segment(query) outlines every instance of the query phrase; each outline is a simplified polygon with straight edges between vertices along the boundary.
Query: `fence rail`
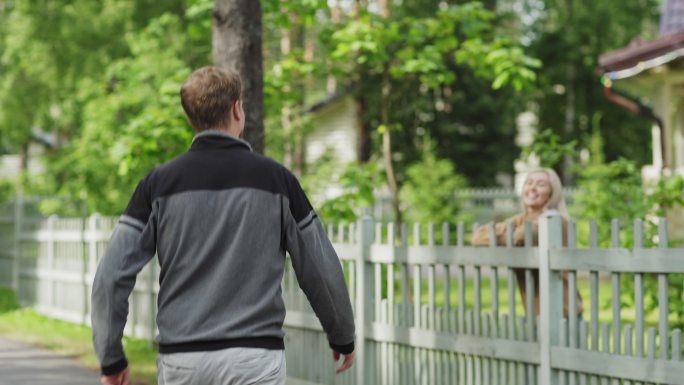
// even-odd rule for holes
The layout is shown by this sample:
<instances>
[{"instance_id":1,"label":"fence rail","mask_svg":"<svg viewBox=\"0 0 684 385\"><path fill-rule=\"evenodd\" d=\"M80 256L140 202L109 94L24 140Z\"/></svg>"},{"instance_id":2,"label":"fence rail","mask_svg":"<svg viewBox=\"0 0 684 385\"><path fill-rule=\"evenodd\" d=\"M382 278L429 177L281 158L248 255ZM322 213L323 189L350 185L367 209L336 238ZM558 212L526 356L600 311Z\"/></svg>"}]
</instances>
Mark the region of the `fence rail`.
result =
<instances>
[{"instance_id":1,"label":"fence rail","mask_svg":"<svg viewBox=\"0 0 684 385\"><path fill-rule=\"evenodd\" d=\"M336 377L325 336L297 282L291 266L287 264L281 288L288 312L285 321L289 383L296 384L605 384L684 384L681 333L669 300L683 291L684 249L669 247L666 221L660 221L657 247L644 248L643 222L635 222L633 247L624 247L619 236L619 224L611 223L612 247L598 247L596 223L589 226L590 248L578 248L577 223L568 225L567 243L564 247L560 218L542 219L539 229L539 246L532 246L531 226L527 226L526 247L512 247L512 228L507 229L508 246L471 247L464 227L416 225L412 227L376 224L369 218L348 226L328 226L328 233L342 262L357 320L357 359L352 369ZM84 219L47 218L38 220L25 218L20 213L11 220L0 218L0 285L17 287L20 301L49 316L89 325L91 283L98 264L117 219L94 216ZM149 264L139 276L131 300L126 334L144 338L155 336L156 295L158 291L157 264ZM567 281L568 293L581 292L585 311L578 317L579 302L575 295L568 295L568 318L563 317L563 281ZM539 290L539 314L524 311L536 307L535 290ZM519 286L527 288L525 298L520 297ZM622 304L627 297L634 303L628 308Z\"/></svg>"}]
</instances>

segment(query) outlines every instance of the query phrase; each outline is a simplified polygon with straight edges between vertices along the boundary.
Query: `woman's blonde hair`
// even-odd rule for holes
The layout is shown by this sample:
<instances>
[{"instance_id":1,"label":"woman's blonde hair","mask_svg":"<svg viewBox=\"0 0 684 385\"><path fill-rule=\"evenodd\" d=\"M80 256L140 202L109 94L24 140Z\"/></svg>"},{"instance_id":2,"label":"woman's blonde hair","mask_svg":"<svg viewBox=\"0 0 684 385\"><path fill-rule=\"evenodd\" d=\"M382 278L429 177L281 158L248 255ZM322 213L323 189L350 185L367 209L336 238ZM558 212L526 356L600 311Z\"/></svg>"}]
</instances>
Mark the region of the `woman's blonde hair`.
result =
<instances>
[{"instance_id":1,"label":"woman's blonde hair","mask_svg":"<svg viewBox=\"0 0 684 385\"><path fill-rule=\"evenodd\" d=\"M566 206L562 183L557 173L552 168L536 168L527 173L523 186L525 185L532 174L543 172L547 174L550 180L551 188L551 195L544 206L544 211L549 210L555 210L559 212L564 219L569 219L569 217ZM523 212L527 214L527 208L521 199L521 203L523 207Z\"/></svg>"}]
</instances>

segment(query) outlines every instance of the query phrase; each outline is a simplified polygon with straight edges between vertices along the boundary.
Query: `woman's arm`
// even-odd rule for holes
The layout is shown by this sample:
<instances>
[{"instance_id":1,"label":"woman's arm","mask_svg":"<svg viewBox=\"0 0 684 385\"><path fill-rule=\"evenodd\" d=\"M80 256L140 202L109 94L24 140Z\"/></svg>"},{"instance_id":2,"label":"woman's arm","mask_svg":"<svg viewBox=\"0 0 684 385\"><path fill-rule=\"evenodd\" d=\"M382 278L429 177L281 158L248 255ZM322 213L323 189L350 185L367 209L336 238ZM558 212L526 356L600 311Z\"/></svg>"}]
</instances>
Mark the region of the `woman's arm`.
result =
<instances>
[{"instance_id":1,"label":"woman's arm","mask_svg":"<svg viewBox=\"0 0 684 385\"><path fill-rule=\"evenodd\" d=\"M513 246L525 246L525 223L528 222L521 217L514 223L513 242ZM530 222L531 222L532 238L532 245L538 245L538 219L531 219Z\"/></svg>"},{"instance_id":2,"label":"woman's arm","mask_svg":"<svg viewBox=\"0 0 684 385\"><path fill-rule=\"evenodd\" d=\"M473 235L472 244L474 246L490 246L490 229L491 221L490 224L485 225L478 227L475 231ZM506 233L507 223L514 219L509 219L503 222L499 222L495 224L495 228L496 244L500 246L506 246Z\"/></svg>"}]
</instances>

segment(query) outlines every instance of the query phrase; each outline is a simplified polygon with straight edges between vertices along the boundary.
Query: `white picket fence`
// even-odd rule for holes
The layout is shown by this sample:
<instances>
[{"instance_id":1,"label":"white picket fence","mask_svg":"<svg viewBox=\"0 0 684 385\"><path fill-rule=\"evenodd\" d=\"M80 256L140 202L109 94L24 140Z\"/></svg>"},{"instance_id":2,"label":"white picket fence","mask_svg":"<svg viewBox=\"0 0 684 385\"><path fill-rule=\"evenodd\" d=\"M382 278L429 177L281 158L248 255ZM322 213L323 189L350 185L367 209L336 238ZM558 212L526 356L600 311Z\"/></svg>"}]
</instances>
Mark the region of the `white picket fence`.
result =
<instances>
[{"instance_id":1,"label":"white picket fence","mask_svg":"<svg viewBox=\"0 0 684 385\"><path fill-rule=\"evenodd\" d=\"M369 385L404 384L684 384L684 363L681 359L681 331L670 324L669 293L683 285L684 249L668 247L666 222L661 221L659 234L660 248L643 248L643 226L635 221L635 248L622 248L615 221L611 248L599 248L596 239L596 224L591 225L591 248L577 248L576 224L569 226L569 246L563 249L560 220L541 222L539 247L468 247L464 225L453 228L431 225L397 228L366 219L349 226L329 227L329 235L343 263L357 320L357 345L355 366L336 377L328 343L288 263L282 287L288 313L285 320L288 384L365 384ZM4 226L0 256L0 285L17 287L21 303L49 316L87 325L89 321L91 283L95 268L117 219L92 216L86 219L29 219L16 210L13 218L0 218L0 226ZM126 334L146 338L153 338L157 285L156 264L151 264L140 274L132 297ZM563 320L561 271L568 271L570 292L580 289L590 294L584 296L584 320ZM525 269L528 309L533 302L533 271L538 269L540 278L541 311L538 319L521 308L514 269ZM612 299L608 317L602 316L599 290L609 280ZM633 275L633 292L621 293L620 281L625 274ZM657 301L657 318L644 310L651 298ZM636 306L623 310L621 296L633 296ZM657 290L644 283L653 276L657 277ZM571 296L569 314L576 314L575 296ZM528 228L527 245L531 245L531 233Z\"/></svg>"}]
</instances>

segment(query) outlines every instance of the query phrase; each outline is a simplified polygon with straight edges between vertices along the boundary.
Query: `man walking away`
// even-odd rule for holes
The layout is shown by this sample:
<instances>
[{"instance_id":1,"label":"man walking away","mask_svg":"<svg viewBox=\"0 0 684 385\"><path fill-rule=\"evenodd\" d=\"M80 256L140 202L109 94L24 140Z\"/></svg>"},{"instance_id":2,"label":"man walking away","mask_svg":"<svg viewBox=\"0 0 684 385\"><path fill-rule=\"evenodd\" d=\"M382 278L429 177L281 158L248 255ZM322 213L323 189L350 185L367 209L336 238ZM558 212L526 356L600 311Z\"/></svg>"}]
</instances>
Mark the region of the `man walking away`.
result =
<instances>
[{"instance_id":1,"label":"man walking away","mask_svg":"<svg viewBox=\"0 0 684 385\"><path fill-rule=\"evenodd\" d=\"M249 144L239 138L244 128L245 116L241 99L241 80L237 74L214 67L204 67L194 72L181 87L181 101L188 120L197 133L186 153L155 169L140 181L125 211L114 230L107 250L97 269L92 294L92 319L94 346L101 365L103 384L129 384L129 369L121 341L128 312L128 300L140 270L157 253L160 266L157 322L159 333L158 384L285 384L284 334L282 327L286 313L281 293L286 250L290 255L298 281L326 332L335 361L343 354L344 360L337 373L352 366L354 345L354 319L340 262L321 224L296 178L285 168L269 158L253 153Z\"/></svg>"}]
</instances>

